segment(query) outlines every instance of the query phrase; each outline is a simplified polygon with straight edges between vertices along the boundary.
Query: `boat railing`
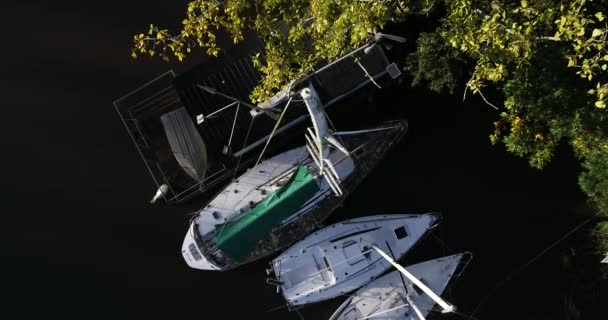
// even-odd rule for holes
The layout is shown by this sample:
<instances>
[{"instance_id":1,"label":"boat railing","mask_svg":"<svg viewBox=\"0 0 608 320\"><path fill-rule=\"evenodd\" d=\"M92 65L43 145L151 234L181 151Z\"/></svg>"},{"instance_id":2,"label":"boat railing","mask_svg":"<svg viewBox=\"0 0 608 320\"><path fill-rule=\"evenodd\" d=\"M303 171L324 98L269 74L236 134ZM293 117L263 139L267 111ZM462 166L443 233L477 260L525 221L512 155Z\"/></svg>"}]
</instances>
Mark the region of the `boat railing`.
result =
<instances>
[{"instance_id":1,"label":"boat railing","mask_svg":"<svg viewBox=\"0 0 608 320\"><path fill-rule=\"evenodd\" d=\"M162 156L172 154L168 143L163 143L166 139L164 131L160 125L159 117L166 113L183 107L179 94L173 84L175 73L171 69L138 88L128 93L114 102L114 106L146 166L156 186L159 190L162 185L167 185L169 191L163 197L167 203L182 202L198 194L203 185L210 186L217 182L222 171L215 172L208 176L202 181L195 181L179 175L182 170L172 158Z\"/></svg>"},{"instance_id":2,"label":"boat railing","mask_svg":"<svg viewBox=\"0 0 608 320\"><path fill-rule=\"evenodd\" d=\"M467 267L468 267L473 258L473 254L470 252L465 252L461 254L464 255L460 261L458 266L454 272L454 278L459 278Z\"/></svg>"}]
</instances>

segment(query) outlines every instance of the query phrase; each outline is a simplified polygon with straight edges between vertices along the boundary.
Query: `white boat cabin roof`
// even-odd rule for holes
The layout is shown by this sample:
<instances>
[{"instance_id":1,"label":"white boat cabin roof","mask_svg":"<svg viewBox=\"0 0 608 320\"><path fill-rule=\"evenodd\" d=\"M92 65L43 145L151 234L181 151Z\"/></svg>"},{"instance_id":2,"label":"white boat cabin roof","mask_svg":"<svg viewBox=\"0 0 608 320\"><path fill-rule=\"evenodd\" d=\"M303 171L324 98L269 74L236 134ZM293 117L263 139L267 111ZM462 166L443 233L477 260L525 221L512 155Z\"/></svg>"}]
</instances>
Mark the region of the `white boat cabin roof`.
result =
<instances>
[{"instance_id":1,"label":"white boat cabin roof","mask_svg":"<svg viewBox=\"0 0 608 320\"><path fill-rule=\"evenodd\" d=\"M435 304L433 300L398 271L393 271L371 282L357 291L339 307L329 320L355 320L368 318L386 320L411 319L419 319L407 301L406 293L425 317L432 310ZM438 295L442 293L466 254L457 254L419 263L405 268ZM403 289L405 283L407 290Z\"/></svg>"},{"instance_id":2,"label":"white boat cabin roof","mask_svg":"<svg viewBox=\"0 0 608 320\"><path fill-rule=\"evenodd\" d=\"M436 215L382 215L355 219L332 225L312 234L289 249L273 261L274 271L282 285L283 294L289 304L302 304L325 300L356 289L377 277L391 266L371 246L375 245L387 251L391 250L397 258L402 257L435 223L438 218Z\"/></svg>"}]
</instances>

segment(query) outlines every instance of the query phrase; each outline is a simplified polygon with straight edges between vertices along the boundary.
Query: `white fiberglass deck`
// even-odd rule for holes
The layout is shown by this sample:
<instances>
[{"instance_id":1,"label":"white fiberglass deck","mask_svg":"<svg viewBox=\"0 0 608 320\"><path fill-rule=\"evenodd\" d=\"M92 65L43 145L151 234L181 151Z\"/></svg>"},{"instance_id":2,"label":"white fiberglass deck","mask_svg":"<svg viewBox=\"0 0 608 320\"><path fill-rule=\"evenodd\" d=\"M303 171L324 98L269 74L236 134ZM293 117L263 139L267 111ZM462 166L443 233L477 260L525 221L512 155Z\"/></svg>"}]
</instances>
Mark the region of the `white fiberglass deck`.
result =
<instances>
[{"instance_id":1,"label":"white fiberglass deck","mask_svg":"<svg viewBox=\"0 0 608 320\"><path fill-rule=\"evenodd\" d=\"M300 163L306 164L309 170L313 175L318 172L318 168L313 162L309 161L308 153L304 147L300 147L285 152L262 162L239 177L224 189L206 206L200 211L195 221L198 226L199 234L204 235L215 229L215 225L221 224L238 219L241 215L245 214L257 204L275 191L288 181L294 171ZM354 170L354 164L351 158L345 158L343 154L333 150L329 157L338 163L336 169L343 180ZM319 193L324 193L329 189L324 180L318 179L320 187Z\"/></svg>"},{"instance_id":2,"label":"white fiberglass deck","mask_svg":"<svg viewBox=\"0 0 608 320\"><path fill-rule=\"evenodd\" d=\"M289 305L299 305L321 301L355 290L379 276L391 266L389 262L383 259L372 247L372 244L388 252L392 251L397 259L405 255L429 229L437 224L439 216L434 214L408 215L396 214L363 217L334 224L310 235L287 250L272 262L273 269L281 286L282 292Z\"/></svg>"},{"instance_id":3,"label":"white fiberglass deck","mask_svg":"<svg viewBox=\"0 0 608 320\"><path fill-rule=\"evenodd\" d=\"M435 302L398 271L393 271L371 282L351 295L337 310L329 320L357 320L370 318L376 320L420 320L407 300L406 294L425 317L433 308ZM464 254L453 255L428 261L406 267L406 269L435 293L441 295L461 262L468 255ZM404 289L404 282L407 289Z\"/></svg>"}]
</instances>

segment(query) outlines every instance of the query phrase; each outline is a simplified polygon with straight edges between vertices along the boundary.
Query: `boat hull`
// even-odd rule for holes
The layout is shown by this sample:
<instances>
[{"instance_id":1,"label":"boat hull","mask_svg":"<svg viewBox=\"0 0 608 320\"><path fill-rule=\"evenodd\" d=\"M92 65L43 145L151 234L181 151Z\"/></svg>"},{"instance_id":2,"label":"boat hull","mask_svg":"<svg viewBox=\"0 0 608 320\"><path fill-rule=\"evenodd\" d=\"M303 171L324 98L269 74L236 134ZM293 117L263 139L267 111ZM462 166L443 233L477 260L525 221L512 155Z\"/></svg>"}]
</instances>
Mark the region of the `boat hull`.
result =
<instances>
[{"instance_id":1,"label":"boat hull","mask_svg":"<svg viewBox=\"0 0 608 320\"><path fill-rule=\"evenodd\" d=\"M284 297L290 306L296 306L318 302L336 297L355 290L375 279L391 267L390 263L380 256L373 248L376 247L393 254L397 259L402 257L432 228L438 224L441 217L437 214L393 214L362 217L338 223L313 233L297 243L272 261L272 267Z\"/></svg>"}]
</instances>

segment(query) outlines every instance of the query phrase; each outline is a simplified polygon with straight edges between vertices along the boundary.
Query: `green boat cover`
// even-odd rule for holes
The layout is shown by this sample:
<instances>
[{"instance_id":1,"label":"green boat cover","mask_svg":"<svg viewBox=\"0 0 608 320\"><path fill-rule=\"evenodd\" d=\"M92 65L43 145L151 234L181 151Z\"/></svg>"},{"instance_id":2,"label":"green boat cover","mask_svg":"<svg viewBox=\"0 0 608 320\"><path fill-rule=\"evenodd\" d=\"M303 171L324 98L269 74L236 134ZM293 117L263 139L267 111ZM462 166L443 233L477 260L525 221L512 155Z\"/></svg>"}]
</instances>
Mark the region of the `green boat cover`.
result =
<instances>
[{"instance_id":1,"label":"green boat cover","mask_svg":"<svg viewBox=\"0 0 608 320\"><path fill-rule=\"evenodd\" d=\"M258 242L260 240L267 236L269 232L283 220L291 215L317 192L320 189L314 179L305 166L298 166L288 182L273 193L267 197L248 213L238 220L216 226L216 242L218 247L229 257L239 262L249 255Z\"/></svg>"}]
</instances>

